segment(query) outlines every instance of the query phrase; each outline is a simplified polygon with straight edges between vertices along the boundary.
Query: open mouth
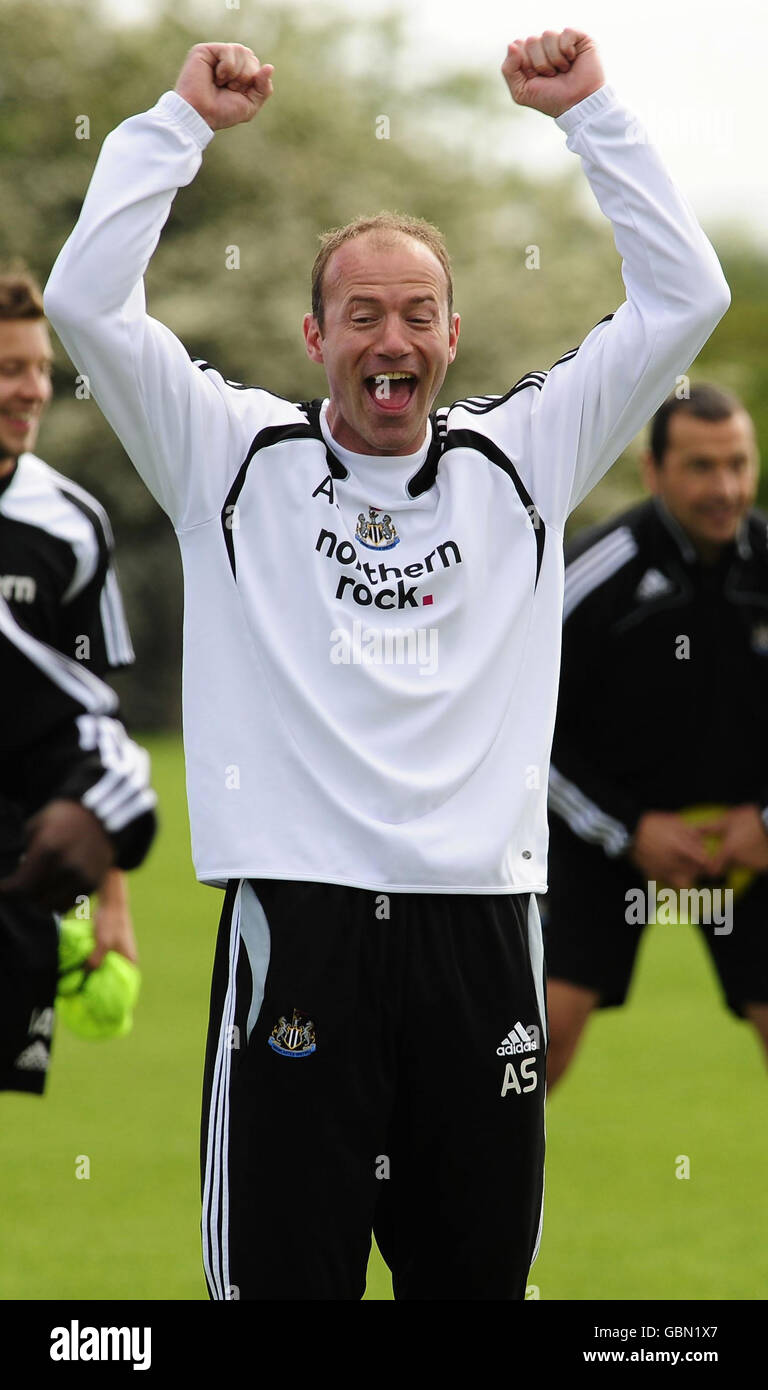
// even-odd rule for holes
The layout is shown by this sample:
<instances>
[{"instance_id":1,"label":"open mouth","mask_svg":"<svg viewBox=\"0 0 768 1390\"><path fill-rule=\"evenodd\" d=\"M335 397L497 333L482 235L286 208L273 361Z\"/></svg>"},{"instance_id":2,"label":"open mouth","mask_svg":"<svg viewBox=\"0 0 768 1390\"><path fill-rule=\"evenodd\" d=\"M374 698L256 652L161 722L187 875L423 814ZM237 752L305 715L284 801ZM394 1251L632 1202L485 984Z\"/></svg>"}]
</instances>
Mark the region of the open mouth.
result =
<instances>
[{"instance_id":1,"label":"open mouth","mask_svg":"<svg viewBox=\"0 0 768 1390\"><path fill-rule=\"evenodd\" d=\"M413 373L392 371L366 377L364 383L366 391L377 408L385 412L398 412L407 407L418 385L418 379Z\"/></svg>"}]
</instances>

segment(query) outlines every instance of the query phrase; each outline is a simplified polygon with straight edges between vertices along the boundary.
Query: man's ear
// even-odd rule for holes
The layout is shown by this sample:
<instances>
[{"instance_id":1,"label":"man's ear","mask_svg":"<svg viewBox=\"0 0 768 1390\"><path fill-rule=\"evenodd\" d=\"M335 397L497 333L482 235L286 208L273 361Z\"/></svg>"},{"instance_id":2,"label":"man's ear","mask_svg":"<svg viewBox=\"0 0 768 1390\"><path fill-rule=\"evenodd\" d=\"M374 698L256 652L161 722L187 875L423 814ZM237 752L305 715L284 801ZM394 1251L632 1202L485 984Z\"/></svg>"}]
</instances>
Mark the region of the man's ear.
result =
<instances>
[{"instance_id":1,"label":"man's ear","mask_svg":"<svg viewBox=\"0 0 768 1390\"><path fill-rule=\"evenodd\" d=\"M303 329L307 354L312 361L319 364L323 364L322 335L317 320L310 312L304 316Z\"/></svg>"},{"instance_id":2,"label":"man's ear","mask_svg":"<svg viewBox=\"0 0 768 1390\"><path fill-rule=\"evenodd\" d=\"M449 364L453 362L456 355L461 322L459 314L455 313L452 316L449 328Z\"/></svg>"},{"instance_id":3,"label":"man's ear","mask_svg":"<svg viewBox=\"0 0 768 1390\"><path fill-rule=\"evenodd\" d=\"M654 459L650 449L646 449L641 456L640 464L643 481L647 490L652 494L656 494L660 491L659 480L659 469Z\"/></svg>"}]
</instances>

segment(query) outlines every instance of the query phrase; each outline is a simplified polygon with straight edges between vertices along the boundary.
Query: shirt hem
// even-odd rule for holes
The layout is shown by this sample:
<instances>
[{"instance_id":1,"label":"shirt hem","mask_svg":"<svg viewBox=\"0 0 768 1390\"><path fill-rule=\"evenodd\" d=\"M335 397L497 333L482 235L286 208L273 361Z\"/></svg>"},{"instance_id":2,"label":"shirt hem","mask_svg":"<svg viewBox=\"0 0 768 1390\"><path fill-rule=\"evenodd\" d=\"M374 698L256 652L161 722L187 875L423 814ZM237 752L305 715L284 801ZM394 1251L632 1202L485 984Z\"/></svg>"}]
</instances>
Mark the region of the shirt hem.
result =
<instances>
[{"instance_id":1,"label":"shirt hem","mask_svg":"<svg viewBox=\"0 0 768 1390\"><path fill-rule=\"evenodd\" d=\"M231 880L248 879L263 879L302 882L320 882L336 886L343 886L376 893L399 892L407 893L440 894L504 895L519 893L547 893L547 883L536 882L531 884L479 886L460 884L398 884L364 881L349 877L287 873L254 869L245 871L239 868L228 870L196 870L197 879L206 886L223 887Z\"/></svg>"}]
</instances>

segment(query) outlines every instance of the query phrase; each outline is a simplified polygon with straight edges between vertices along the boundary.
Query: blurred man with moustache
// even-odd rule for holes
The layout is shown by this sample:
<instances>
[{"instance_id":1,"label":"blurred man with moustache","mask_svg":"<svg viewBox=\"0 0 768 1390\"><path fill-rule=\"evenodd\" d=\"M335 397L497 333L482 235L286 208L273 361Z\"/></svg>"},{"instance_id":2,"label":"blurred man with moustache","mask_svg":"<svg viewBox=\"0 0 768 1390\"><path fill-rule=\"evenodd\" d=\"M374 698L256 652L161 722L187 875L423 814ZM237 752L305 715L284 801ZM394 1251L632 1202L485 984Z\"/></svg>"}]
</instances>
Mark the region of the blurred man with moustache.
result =
<instances>
[{"instance_id":1,"label":"blurred man with moustache","mask_svg":"<svg viewBox=\"0 0 768 1390\"><path fill-rule=\"evenodd\" d=\"M100 677L133 662L134 656L112 559L113 539L108 516L96 498L33 455L41 420L52 393L51 372L53 358L40 289L30 272L20 268L0 273L0 590L17 622L27 631ZM90 963L95 967L110 948L135 961L137 955L124 875L117 869L109 869L100 887L94 922L96 944Z\"/></svg>"},{"instance_id":2,"label":"blurred man with moustache","mask_svg":"<svg viewBox=\"0 0 768 1390\"><path fill-rule=\"evenodd\" d=\"M643 468L651 499L576 538L567 549L561 686L550 773L550 887L545 910L549 1026L548 1084L551 1088L568 1067L592 1009L624 1004L646 916L634 910L637 889L701 889L733 891L733 919L695 905L691 917L705 937L730 1010L751 1022L768 1050L768 757L764 728L768 699L768 517L753 509L760 463L753 421L736 397L704 382L664 401L653 420Z\"/></svg>"}]
</instances>

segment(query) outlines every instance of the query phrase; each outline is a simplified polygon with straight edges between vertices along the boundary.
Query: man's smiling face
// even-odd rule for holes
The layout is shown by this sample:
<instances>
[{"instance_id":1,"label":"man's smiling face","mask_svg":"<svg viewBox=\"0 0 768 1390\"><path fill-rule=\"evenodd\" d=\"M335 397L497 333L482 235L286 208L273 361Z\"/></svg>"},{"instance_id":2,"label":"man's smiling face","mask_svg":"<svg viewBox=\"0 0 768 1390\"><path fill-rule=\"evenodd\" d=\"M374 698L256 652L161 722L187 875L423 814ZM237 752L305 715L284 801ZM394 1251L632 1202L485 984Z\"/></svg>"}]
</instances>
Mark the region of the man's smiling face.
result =
<instances>
[{"instance_id":1,"label":"man's smiling face","mask_svg":"<svg viewBox=\"0 0 768 1390\"><path fill-rule=\"evenodd\" d=\"M51 347L45 320L0 320L0 475L9 471L19 454L34 449L42 413L51 396L50 374L52 359Z\"/></svg>"},{"instance_id":2,"label":"man's smiling face","mask_svg":"<svg viewBox=\"0 0 768 1390\"><path fill-rule=\"evenodd\" d=\"M699 418L683 410L677 411L669 418L667 441L661 465L656 465L648 453L644 462L645 479L651 491L659 495L706 561L714 561L724 545L734 540L743 519L755 499L759 474L759 457L752 420L745 410L739 409L725 419L714 421Z\"/></svg>"},{"instance_id":3,"label":"man's smiling face","mask_svg":"<svg viewBox=\"0 0 768 1390\"><path fill-rule=\"evenodd\" d=\"M330 402L326 419L338 444L358 453L401 455L417 452L424 440L429 412L456 352L460 321L457 313L448 318L446 275L438 259L426 245L404 234L387 237L369 231L345 242L330 258L323 277L323 331L312 314L305 315L304 328L308 356L324 366L329 386Z\"/></svg>"}]
</instances>

